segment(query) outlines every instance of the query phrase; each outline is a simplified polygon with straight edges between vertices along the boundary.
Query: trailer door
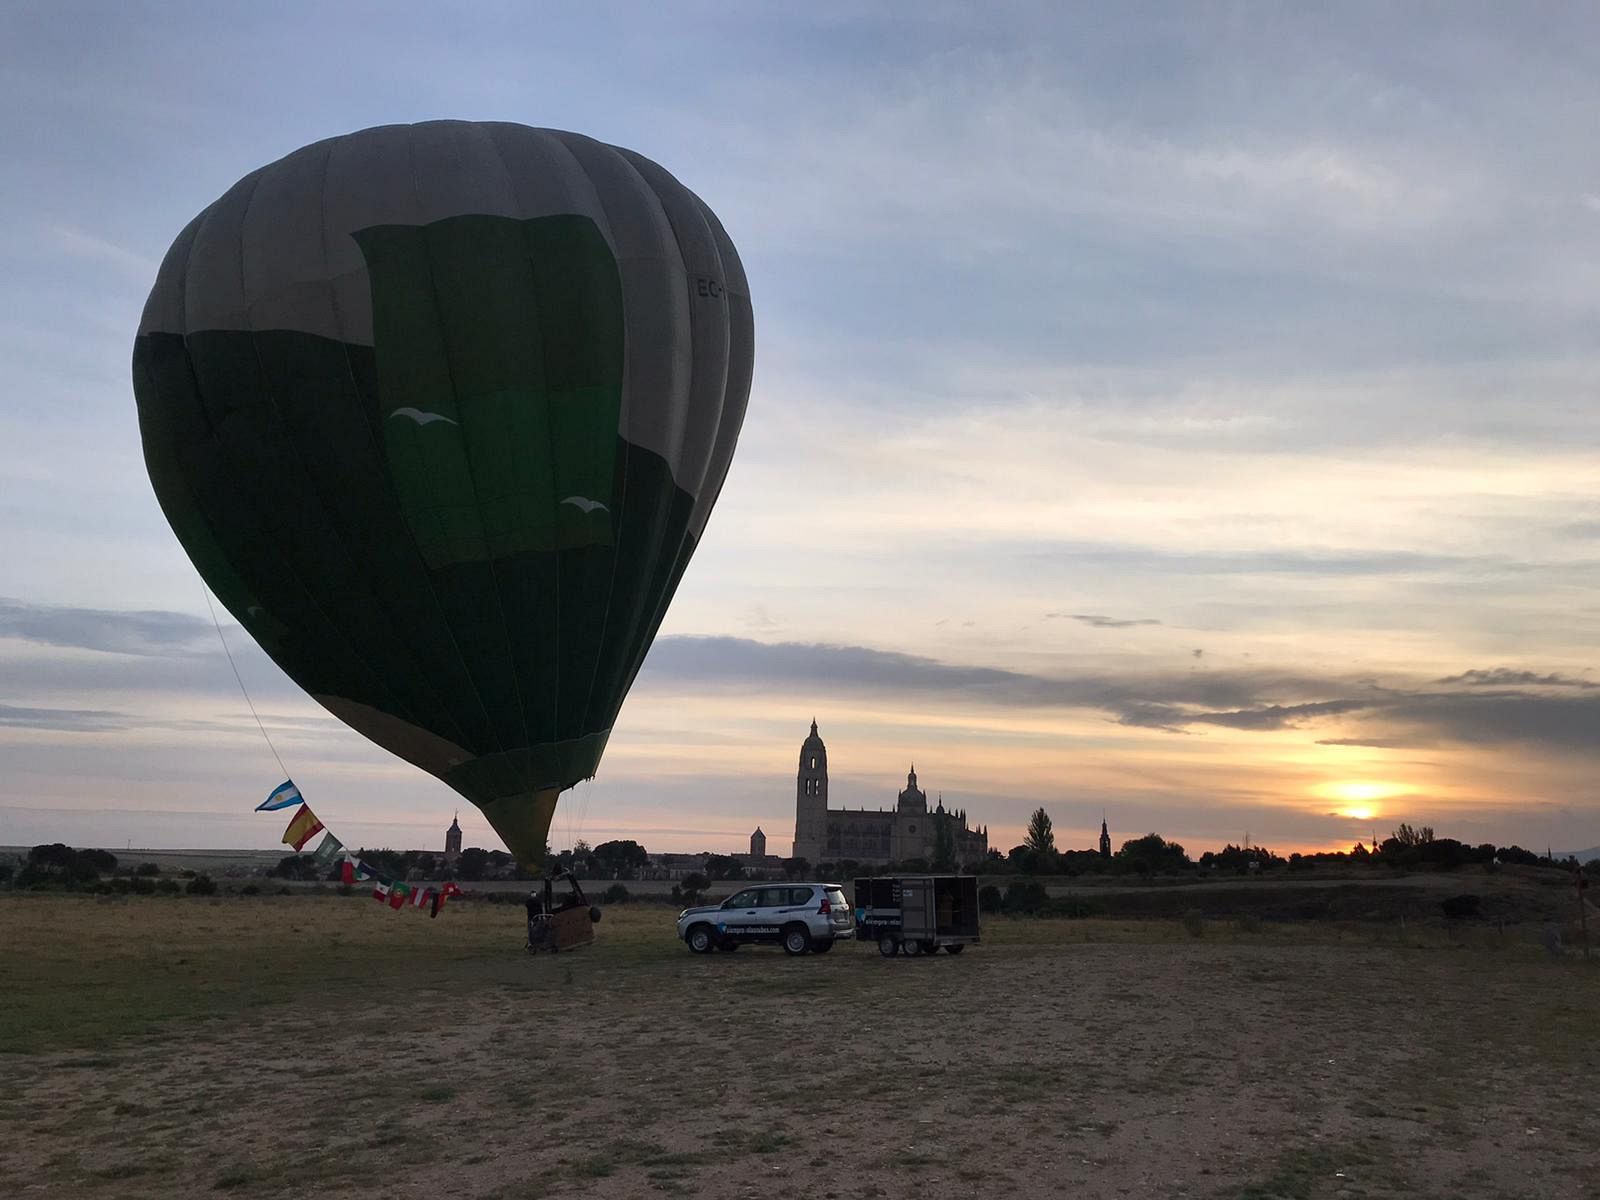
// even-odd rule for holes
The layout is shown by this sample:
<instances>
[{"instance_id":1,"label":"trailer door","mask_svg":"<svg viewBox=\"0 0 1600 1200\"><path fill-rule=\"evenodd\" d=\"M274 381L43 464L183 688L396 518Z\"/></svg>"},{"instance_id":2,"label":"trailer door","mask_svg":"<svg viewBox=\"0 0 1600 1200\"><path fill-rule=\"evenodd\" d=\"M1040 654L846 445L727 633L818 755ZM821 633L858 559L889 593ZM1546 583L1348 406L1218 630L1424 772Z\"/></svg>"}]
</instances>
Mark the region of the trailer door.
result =
<instances>
[{"instance_id":1,"label":"trailer door","mask_svg":"<svg viewBox=\"0 0 1600 1200\"><path fill-rule=\"evenodd\" d=\"M924 940L936 937L933 881L928 878L906 878L901 880L902 934L906 940Z\"/></svg>"}]
</instances>

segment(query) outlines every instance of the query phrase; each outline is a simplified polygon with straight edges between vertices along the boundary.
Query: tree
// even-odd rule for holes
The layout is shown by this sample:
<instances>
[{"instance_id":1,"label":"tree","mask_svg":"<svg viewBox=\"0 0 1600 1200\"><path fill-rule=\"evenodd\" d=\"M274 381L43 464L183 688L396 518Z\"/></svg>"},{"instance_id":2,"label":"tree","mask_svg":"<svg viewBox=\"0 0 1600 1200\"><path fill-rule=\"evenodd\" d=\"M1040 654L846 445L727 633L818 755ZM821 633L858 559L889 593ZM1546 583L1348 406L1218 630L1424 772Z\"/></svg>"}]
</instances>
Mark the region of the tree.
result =
<instances>
[{"instance_id":1,"label":"tree","mask_svg":"<svg viewBox=\"0 0 1600 1200\"><path fill-rule=\"evenodd\" d=\"M481 881L489 865L489 852L481 847L469 847L462 851L456 865L456 871L459 878L465 881Z\"/></svg>"},{"instance_id":2,"label":"tree","mask_svg":"<svg viewBox=\"0 0 1600 1200\"><path fill-rule=\"evenodd\" d=\"M268 876L289 880L313 880L319 877L320 869L313 855L291 854L280 859L270 872Z\"/></svg>"},{"instance_id":3,"label":"tree","mask_svg":"<svg viewBox=\"0 0 1600 1200\"><path fill-rule=\"evenodd\" d=\"M1434 832L1432 827L1424 826L1413 829L1409 824L1403 823L1393 833L1393 838L1400 846L1409 848L1423 845L1434 840Z\"/></svg>"},{"instance_id":4,"label":"tree","mask_svg":"<svg viewBox=\"0 0 1600 1200\"><path fill-rule=\"evenodd\" d=\"M649 855L640 844L632 840L614 840L599 844L593 851L593 858L603 877L619 879L633 879L649 864Z\"/></svg>"},{"instance_id":5,"label":"tree","mask_svg":"<svg viewBox=\"0 0 1600 1200\"><path fill-rule=\"evenodd\" d=\"M1151 833L1139 838L1126 841L1113 858L1114 867L1121 871L1132 871L1140 874L1173 873L1192 866L1182 845L1167 841L1158 834Z\"/></svg>"},{"instance_id":6,"label":"tree","mask_svg":"<svg viewBox=\"0 0 1600 1200\"><path fill-rule=\"evenodd\" d=\"M1036 809L1030 818L1024 844L1027 849L1040 856L1047 856L1054 853L1055 847L1052 821L1046 811L1041 807Z\"/></svg>"},{"instance_id":7,"label":"tree","mask_svg":"<svg viewBox=\"0 0 1600 1200\"><path fill-rule=\"evenodd\" d=\"M711 880L741 880L745 878L744 867L732 855L711 854L707 857L704 869Z\"/></svg>"},{"instance_id":8,"label":"tree","mask_svg":"<svg viewBox=\"0 0 1600 1200\"><path fill-rule=\"evenodd\" d=\"M789 880L804 879L811 871L811 864L805 857L792 857L782 860L782 870L785 878Z\"/></svg>"}]
</instances>

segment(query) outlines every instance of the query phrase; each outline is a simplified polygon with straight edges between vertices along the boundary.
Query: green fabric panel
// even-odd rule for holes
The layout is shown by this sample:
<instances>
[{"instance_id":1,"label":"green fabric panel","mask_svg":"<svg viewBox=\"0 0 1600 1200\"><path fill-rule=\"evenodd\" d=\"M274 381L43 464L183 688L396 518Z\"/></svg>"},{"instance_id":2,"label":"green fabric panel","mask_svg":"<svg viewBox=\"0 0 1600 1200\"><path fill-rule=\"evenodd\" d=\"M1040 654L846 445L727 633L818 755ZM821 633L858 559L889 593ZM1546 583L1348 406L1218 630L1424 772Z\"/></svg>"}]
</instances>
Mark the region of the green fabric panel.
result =
<instances>
[{"instance_id":1,"label":"green fabric panel","mask_svg":"<svg viewBox=\"0 0 1600 1200\"><path fill-rule=\"evenodd\" d=\"M503 558L518 552L611 542L613 525L610 505L624 357L621 282L609 248L591 220L575 215L527 220L469 215L420 226L378 226L355 235L370 268L379 381L383 397L382 431L397 494L429 566Z\"/></svg>"},{"instance_id":2,"label":"green fabric panel","mask_svg":"<svg viewBox=\"0 0 1600 1200\"><path fill-rule=\"evenodd\" d=\"M425 565L395 491L381 434L380 374L373 350L298 333L210 332L142 337L135 347L135 379L147 464L161 504L185 548L226 606L289 675L310 692L347 699L395 716L465 748L472 760L440 775L480 806L551 784L565 787L589 777L694 544L687 527L693 499L676 486L662 457L611 437L615 474L603 494L618 527L613 543L519 552L489 562Z\"/></svg>"}]
</instances>

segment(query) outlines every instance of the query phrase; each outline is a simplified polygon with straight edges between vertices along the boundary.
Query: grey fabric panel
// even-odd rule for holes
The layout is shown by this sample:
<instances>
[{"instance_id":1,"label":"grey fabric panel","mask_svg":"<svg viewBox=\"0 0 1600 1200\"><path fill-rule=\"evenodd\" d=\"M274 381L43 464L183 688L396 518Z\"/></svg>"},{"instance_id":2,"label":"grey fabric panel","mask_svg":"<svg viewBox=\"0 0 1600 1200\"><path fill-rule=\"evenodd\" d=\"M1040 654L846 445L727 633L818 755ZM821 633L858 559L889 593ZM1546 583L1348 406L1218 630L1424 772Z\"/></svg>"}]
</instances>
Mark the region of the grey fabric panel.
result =
<instances>
[{"instance_id":1,"label":"grey fabric panel","mask_svg":"<svg viewBox=\"0 0 1600 1200\"><path fill-rule=\"evenodd\" d=\"M206 215L204 211L189 222L174 241L164 257L142 314L139 332L144 333L153 329L171 332L181 332L187 328L184 310L185 281L193 242Z\"/></svg>"},{"instance_id":2,"label":"grey fabric panel","mask_svg":"<svg viewBox=\"0 0 1600 1200\"><path fill-rule=\"evenodd\" d=\"M690 526L699 533L718 487L737 431L726 428L730 400L741 413L748 379L748 321L738 316L747 290L742 266L715 217L668 172L649 160L576 134L501 123L431 122L379 127L312 144L244 178L196 219L168 254L146 307L140 333L271 329L312 334L356 346L373 344L370 282L354 232L392 224L422 225L466 213L527 218L577 212L594 220L616 255L624 289L628 346L620 435L665 458L679 486L702 497ZM713 299L696 293L699 277L717 279L727 295Z\"/></svg>"},{"instance_id":3,"label":"grey fabric panel","mask_svg":"<svg viewBox=\"0 0 1600 1200\"><path fill-rule=\"evenodd\" d=\"M201 329L247 330L251 328L242 272L240 231L261 171L246 176L206 211L193 240L184 279L184 325L179 329L161 331L184 334Z\"/></svg>"},{"instance_id":4,"label":"grey fabric panel","mask_svg":"<svg viewBox=\"0 0 1600 1200\"><path fill-rule=\"evenodd\" d=\"M572 213L590 217L615 252L615 243L604 207L591 179L581 168L564 139L576 136L507 123L485 123L484 127L496 145L515 197L515 208L520 216L550 215Z\"/></svg>"},{"instance_id":5,"label":"grey fabric panel","mask_svg":"<svg viewBox=\"0 0 1600 1200\"><path fill-rule=\"evenodd\" d=\"M240 244L242 284L249 314L247 328L254 330L295 329L303 325L329 329L330 336L337 333L323 250L323 180L332 143L326 142L280 160L257 172L247 211L242 214L237 234Z\"/></svg>"},{"instance_id":6,"label":"grey fabric panel","mask_svg":"<svg viewBox=\"0 0 1600 1200\"><path fill-rule=\"evenodd\" d=\"M721 417L705 477L698 491L689 526L691 535L699 541L724 483L743 422L752 380L754 357L754 324L747 278L737 251L719 220L709 207L697 200L717 242L719 260L726 275L727 294L728 352L724 399Z\"/></svg>"},{"instance_id":7,"label":"grey fabric panel","mask_svg":"<svg viewBox=\"0 0 1600 1200\"><path fill-rule=\"evenodd\" d=\"M728 369L729 325L724 273L715 237L704 216L704 205L659 165L625 150L621 152L653 191L669 223L684 266L688 290L689 345L691 349L688 414L693 416L678 430L677 455L669 458L677 484L692 495L698 496L709 466L716 436L721 423Z\"/></svg>"},{"instance_id":8,"label":"grey fabric panel","mask_svg":"<svg viewBox=\"0 0 1600 1200\"><path fill-rule=\"evenodd\" d=\"M606 208L623 285L628 341L625 381L619 431L624 439L663 456L677 480L679 454L689 410L690 345L689 282L673 231L653 189L616 148L571 134L563 139L592 181Z\"/></svg>"}]
</instances>

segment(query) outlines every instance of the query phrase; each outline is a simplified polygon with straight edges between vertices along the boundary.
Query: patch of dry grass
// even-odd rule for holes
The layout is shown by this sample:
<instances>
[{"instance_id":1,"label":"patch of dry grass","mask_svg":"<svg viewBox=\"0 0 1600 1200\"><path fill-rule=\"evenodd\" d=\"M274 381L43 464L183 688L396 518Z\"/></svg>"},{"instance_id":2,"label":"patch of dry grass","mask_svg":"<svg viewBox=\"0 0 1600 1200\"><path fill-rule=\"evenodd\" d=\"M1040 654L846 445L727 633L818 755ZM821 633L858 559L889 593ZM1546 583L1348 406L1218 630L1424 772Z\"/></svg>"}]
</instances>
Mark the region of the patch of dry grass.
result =
<instances>
[{"instance_id":1,"label":"patch of dry grass","mask_svg":"<svg viewBox=\"0 0 1600 1200\"><path fill-rule=\"evenodd\" d=\"M960 957L883 960L867 945L794 960L771 949L695 958L674 940L669 911L643 906L608 909L597 945L561 957L527 957L518 907L454 904L436 921L350 897L185 900L18 897L5 900L0 1073L0 1177L40 1182L46 1194L100 1197L445 1194L461 1197L796 1196L1136 1195L1162 1197L1579 1195L1593 1181L1592 1129L1569 1100L1600 1068L1600 964L1546 961L1535 946L1428 931L1209 922L1198 940L1176 922L989 921L983 945Z\"/></svg>"}]
</instances>

